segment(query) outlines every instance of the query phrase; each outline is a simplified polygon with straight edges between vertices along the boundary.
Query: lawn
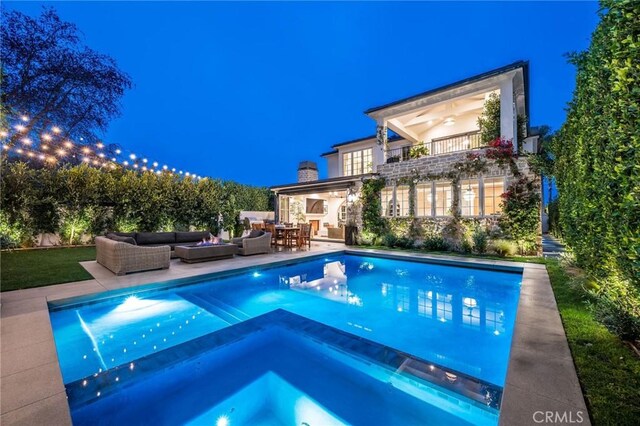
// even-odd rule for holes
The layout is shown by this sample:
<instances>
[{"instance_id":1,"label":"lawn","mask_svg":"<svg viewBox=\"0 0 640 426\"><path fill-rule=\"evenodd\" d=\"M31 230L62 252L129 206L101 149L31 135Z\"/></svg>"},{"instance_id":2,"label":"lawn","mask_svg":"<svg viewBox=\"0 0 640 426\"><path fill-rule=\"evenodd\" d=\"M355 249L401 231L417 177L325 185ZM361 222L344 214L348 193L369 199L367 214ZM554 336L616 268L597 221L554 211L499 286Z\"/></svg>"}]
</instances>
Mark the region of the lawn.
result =
<instances>
[{"instance_id":1,"label":"lawn","mask_svg":"<svg viewBox=\"0 0 640 426\"><path fill-rule=\"evenodd\" d=\"M576 368L594 425L638 425L640 417L640 358L616 336L595 320L587 304L584 291L571 278L564 268L556 260L547 260L547 267Z\"/></svg>"},{"instance_id":2,"label":"lawn","mask_svg":"<svg viewBox=\"0 0 640 426\"><path fill-rule=\"evenodd\" d=\"M7 291L91 279L92 277L78 262L96 259L95 247L78 247L76 248L62 248L4 251L0 253L0 291Z\"/></svg>"}]
</instances>

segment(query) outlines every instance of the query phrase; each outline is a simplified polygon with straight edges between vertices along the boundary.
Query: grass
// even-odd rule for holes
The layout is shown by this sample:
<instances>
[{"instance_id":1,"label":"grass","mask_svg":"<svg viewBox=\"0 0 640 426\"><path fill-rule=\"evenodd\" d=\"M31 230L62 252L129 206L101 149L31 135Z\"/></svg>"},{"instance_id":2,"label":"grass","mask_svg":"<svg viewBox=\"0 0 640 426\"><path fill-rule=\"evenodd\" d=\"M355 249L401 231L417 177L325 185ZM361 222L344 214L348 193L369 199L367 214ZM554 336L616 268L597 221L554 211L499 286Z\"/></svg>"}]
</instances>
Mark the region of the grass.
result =
<instances>
[{"instance_id":1,"label":"grass","mask_svg":"<svg viewBox=\"0 0 640 426\"><path fill-rule=\"evenodd\" d=\"M592 312L586 303L586 295L580 286L579 281L572 278L564 268L555 260L547 260L547 268L578 375L594 425L638 425L640 417L640 358L616 336L595 320Z\"/></svg>"},{"instance_id":2,"label":"grass","mask_svg":"<svg viewBox=\"0 0 640 426\"><path fill-rule=\"evenodd\" d=\"M95 247L75 247L73 248L62 248L4 251L0 253L0 291L7 291L91 279L92 277L78 262L96 259Z\"/></svg>"}]
</instances>

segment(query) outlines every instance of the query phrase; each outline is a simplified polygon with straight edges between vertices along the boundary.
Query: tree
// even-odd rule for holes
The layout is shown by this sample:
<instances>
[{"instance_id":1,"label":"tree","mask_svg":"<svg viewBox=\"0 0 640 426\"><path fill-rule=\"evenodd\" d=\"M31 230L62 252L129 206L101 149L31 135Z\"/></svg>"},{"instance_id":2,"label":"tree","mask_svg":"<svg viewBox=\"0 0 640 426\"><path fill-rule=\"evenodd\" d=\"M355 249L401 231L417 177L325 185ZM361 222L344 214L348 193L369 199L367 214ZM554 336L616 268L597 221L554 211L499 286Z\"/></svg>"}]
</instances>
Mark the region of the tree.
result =
<instances>
[{"instance_id":1,"label":"tree","mask_svg":"<svg viewBox=\"0 0 640 426\"><path fill-rule=\"evenodd\" d=\"M75 24L62 21L53 8L45 8L39 17L33 18L17 11L2 11L2 20L0 52L2 59L1 103L14 118L25 114L30 119L25 123L26 133L40 134L54 125L58 126L65 132L61 135L78 140L96 138L96 132L106 130L109 121L120 114L119 100L127 89L133 86L128 75L119 70L113 58L97 52L82 44L79 31ZM18 139L22 134L13 134L12 139Z\"/></svg>"},{"instance_id":2,"label":"tree","mask_svg":"<svg viewBox=\"0 0 640 426\"><path fill-rule=\"evenodd\" d=\"M500 97L495 93L491 93L484 103L484 108L482 113L477 120L477 124L480 130L482 142L486 144L501 137L500 118Z\"/></svg>"}]
</instances>

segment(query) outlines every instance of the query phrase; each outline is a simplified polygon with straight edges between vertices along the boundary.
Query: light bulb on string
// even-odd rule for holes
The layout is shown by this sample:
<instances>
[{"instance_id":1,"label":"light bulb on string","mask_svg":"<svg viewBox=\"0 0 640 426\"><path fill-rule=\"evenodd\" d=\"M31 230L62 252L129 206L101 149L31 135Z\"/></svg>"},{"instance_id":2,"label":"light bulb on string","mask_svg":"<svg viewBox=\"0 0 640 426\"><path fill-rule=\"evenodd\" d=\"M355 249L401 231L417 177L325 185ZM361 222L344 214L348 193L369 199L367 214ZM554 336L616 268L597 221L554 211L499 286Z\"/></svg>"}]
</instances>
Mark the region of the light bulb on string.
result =
<instances>
[{"instance_id":1,"label":"light bulb on string","mask_svg":"<svg viewBox=\"0 0 640 426\"><path fill-rule=\"evenodd\" d=\"M55 126L51 128L52 132L57 134L61 133L61 129L57 126Z\"/></svg>"},{"instance_id":2,"label":"light bulb on string","mask_svg":"<svg viewBox=\"0 0 640 426\"><path fill-rule=\"evenodd\" d=\"M50 141L52 140L52 136L48 134L46 134L46 133L42 135L42 139L46 141Z\"/></svg>"}]
</instances>

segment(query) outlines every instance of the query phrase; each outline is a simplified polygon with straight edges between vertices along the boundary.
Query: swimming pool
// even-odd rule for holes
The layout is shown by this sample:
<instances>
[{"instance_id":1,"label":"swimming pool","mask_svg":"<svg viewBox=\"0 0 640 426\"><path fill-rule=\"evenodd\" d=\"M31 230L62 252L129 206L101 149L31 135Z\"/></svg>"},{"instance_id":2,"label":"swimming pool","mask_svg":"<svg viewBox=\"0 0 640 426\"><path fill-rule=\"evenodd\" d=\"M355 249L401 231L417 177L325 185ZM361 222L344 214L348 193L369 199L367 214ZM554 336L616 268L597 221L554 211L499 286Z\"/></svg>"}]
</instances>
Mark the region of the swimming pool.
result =
<instances>
[{"instance_id":1,"label":"swimming pool","mask_svg":"<svg viewBox=\"0 0 640 426\"><path fill-rule=\"evenodd\" d=\"M253 318L281 309L424 360L500 388L504 385L521 281L521 272L469 268L349 254L338 254L270 268L262 267L219 278L215 277L195 283L150 290L141 287L113 297L78 301L71 300L51 306L51 319L63 377L66 384L96 376L136 360L174 348L178 348L198 338L236 326ZM279 377L267 376L261 383L283 383Z\"/></svg>"}]
</instances>

